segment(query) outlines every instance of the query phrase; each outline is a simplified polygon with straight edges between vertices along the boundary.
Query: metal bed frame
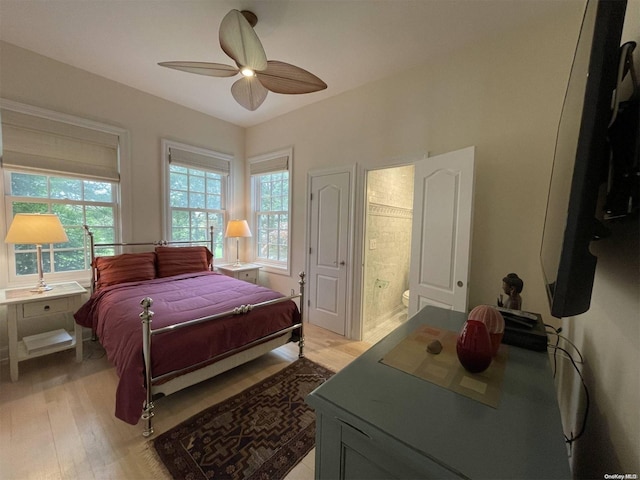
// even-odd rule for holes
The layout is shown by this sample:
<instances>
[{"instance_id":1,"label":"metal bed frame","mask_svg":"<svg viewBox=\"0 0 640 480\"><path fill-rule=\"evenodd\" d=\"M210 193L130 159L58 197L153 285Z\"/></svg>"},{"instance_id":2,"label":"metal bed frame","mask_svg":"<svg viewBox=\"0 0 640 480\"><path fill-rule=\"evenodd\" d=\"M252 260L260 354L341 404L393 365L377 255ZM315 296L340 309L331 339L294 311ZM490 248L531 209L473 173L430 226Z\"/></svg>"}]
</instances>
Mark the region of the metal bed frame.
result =
<instances>
[{"instance_id":1,"label":"metal bed frame","mask_svg":"<svg viewBox=\"0 0 640 480\"><path fill-rule=\"evenodd\" d=\"M293 330L299 330L298 346L300 358L304 357L304 333L303 329L305 273L301 272L299 276L299 294L291 290L291 295L255 304L239 305L232 310L153 330L151 326L154 313L151 309L154 301L149 297L143 298L140 303L142 311L139 315L142 322L142 334L146 397L141 418L145 423L143 434L146 438L154 433L152 422L154 415L154 398L171 394L254 359L280 346L296 340L292 334ZM194 325L233 315L243 315L254 309L299 298L298 305L301 320L297 323L195 365L154 377L151 368L151 349L153 336L164 333L169 334ZM90 243L92 273L91 290L93 294L97 278L97 270L93 267L95 258L95 249L99 247L160 246L183 245L187 244L208 243L210 250L214 252L213 227L210 227L209 241L164 241L133 243L94 243L94 237L88 226L83 226ZM158 383L170 377L172 378L163 383ZM92 339L96 339L94 331Z\"/></svg>"}]
</instances>

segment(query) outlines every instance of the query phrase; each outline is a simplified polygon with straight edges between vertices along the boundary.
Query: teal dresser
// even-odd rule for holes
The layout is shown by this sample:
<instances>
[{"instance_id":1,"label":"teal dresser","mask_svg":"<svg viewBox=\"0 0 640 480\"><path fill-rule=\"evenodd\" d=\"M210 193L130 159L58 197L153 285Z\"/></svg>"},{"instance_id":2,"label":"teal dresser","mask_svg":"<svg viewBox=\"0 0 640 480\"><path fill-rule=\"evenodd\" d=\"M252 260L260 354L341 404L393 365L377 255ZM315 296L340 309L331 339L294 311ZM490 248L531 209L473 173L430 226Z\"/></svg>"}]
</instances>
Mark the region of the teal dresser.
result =
<instances>
[{"instance_id":1,"label":"teal dresser","mask_svg":"<svg viewBox=\"0 0 640 480\"><path fill-rule=\"evenodd\" d=\"M498 408L494 408L381 363L379 360L419 326L423 324L458 332L466 318L464 314L434 307L426 307L406 323L394 331L309 395L305 401L315 409L317 421L316 446L316 479L421 479L438 478L507 479L570 479L571 475L548 354L510 346Z\"/></svg>"}]
</instances>

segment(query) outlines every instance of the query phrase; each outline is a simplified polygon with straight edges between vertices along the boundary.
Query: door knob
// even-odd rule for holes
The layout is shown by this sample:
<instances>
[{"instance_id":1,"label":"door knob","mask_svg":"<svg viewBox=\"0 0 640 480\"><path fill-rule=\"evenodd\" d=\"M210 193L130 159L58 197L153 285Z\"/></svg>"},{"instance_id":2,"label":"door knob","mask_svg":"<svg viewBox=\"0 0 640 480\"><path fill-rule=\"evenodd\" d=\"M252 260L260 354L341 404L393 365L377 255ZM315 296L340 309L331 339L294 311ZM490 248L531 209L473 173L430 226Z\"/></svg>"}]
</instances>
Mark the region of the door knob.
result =
<instances>
[{"instance_id":1,"label":"door knob","mask_svg":"<svg viewBox=\"0 0 640 480\"><path fill-rule=\"evenodd\" d=\"M458 281L457 284L458 287L463 287L464 283L462 281Z\"/></svg>"},{"instance_id":2,"label":"door knob","mask_svg":"<svg viewBox=\"0 0 640 480\"><path fill-rule=\"evenodd\" d=\"M340 262L341 267L342 266L346 265L346 263L344 260Z\"/></svg>"}]
</instances>

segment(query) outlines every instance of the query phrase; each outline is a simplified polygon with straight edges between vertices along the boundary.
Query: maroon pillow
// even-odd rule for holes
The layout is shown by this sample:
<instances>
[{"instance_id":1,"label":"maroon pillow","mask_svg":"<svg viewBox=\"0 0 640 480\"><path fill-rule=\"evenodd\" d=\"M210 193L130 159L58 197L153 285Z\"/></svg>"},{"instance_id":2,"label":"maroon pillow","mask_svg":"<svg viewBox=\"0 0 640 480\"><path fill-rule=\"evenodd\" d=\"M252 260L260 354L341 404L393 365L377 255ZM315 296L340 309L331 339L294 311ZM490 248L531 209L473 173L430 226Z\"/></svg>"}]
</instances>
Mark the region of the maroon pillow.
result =
<instances>
[{"instance_id":1,"label":"maroon pillow","mask_svg":"<svg viewBox=\"0 0 640 480\"><path fill-rule=\"evenodd\" d=\"M209 270L213 256L209 249L203 246L192 246L190 247L156 247L155 251L157 256L157 267L158 277L166 277L188 273L192 273Z\"/></svg>"},{"instance_id":2,"label":"maroon pillow","mask_svg":"<svg viewBox=\"0 0 640 480\"><path fill-rule=\"evenodd\" d=\"M126 282L149 280L156 278L156 254L152 252L124 254L108 257L97 257L94 261L94 265L97 270L97 277L96 290L108 286Z\"/></svg>"}]
</instances>

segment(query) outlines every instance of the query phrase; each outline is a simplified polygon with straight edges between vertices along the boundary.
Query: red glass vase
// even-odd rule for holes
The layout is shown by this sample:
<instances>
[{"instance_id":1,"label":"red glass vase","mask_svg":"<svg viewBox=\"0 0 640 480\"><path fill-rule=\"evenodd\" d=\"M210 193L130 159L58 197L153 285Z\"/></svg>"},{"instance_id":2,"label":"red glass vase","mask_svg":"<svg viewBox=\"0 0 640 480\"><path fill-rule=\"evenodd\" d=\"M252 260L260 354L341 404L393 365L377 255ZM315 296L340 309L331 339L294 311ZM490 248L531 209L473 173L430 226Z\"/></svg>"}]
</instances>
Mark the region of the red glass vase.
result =
<instances>
[{"instance_id":1,"label":"red glass vase","mask_svg":"<svg viewBox=\"0 0 640 480\"><path fill-rule=\"evenodd\" d=\"M458 358L463 367L468 371L472 373L479 373L487 369L491 363L493 351L492 344L488 329L483 322L476 320L467 320L464 325L458 336L456 348Z\"/></svg>"},{"instance_id":2,"label":"red glass vase","mask_svg":"<svg viewBox=\"0 0 640 480\"><path fill-rule=\"evenodd\" d=\"M500 347L504 333L504 329L505 325L503 316L495 307L487 305L480 305L473 308L469 314L468 319L477 320L482 321L487 327L492 343L493 351L492 355L495 357Z\"/></svg>"}]
</instances>

